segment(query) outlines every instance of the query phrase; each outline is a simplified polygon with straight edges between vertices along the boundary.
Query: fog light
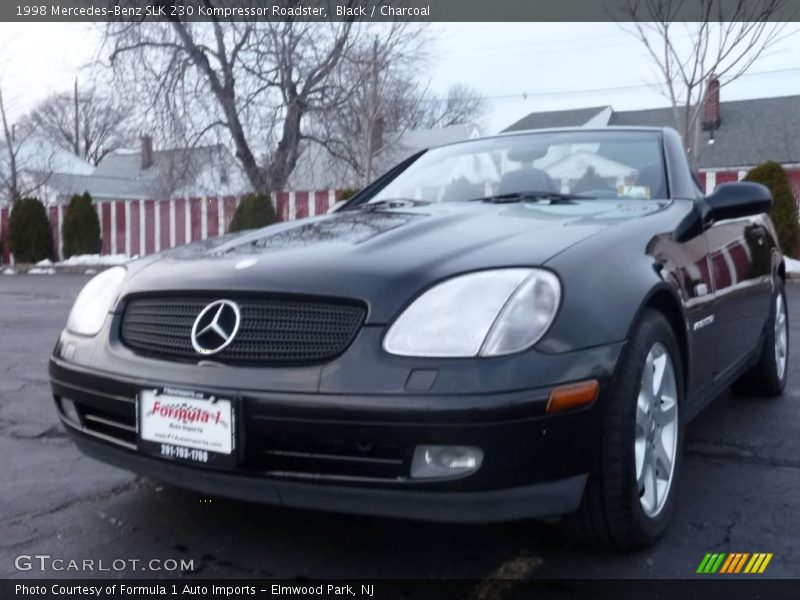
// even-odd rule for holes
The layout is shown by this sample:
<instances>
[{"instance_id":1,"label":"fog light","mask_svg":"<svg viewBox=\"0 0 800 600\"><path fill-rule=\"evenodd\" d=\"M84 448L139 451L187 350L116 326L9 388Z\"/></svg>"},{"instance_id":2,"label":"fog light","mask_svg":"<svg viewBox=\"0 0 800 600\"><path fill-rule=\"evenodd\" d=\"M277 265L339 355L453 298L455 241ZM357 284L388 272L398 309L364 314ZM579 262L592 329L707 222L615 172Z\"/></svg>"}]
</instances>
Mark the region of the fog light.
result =
<instances>
[{"instance_id":1,"label":"fog light","mask_svg":"<svg viewBox=\"0 0 800 600\"><path fill-rule=\"evenodd\" d=\"M450 477L462 475L477 471L482 462L483 454L481 448L465 446L433 446L425 445L416 447L411 466L411 478L433 478Z\"/></svg>"},{"instance_id":2,"label":"fog light","mask_svg":"<svg viewBox=\"0 0 800 600\"><path fill-rule=\"evenodd\" d=\"M60 402L62 412L67 419L74 424L80 426L81 423L79 414L73 401L66 399L61 399Z\"/></svg>"}]
</instances>

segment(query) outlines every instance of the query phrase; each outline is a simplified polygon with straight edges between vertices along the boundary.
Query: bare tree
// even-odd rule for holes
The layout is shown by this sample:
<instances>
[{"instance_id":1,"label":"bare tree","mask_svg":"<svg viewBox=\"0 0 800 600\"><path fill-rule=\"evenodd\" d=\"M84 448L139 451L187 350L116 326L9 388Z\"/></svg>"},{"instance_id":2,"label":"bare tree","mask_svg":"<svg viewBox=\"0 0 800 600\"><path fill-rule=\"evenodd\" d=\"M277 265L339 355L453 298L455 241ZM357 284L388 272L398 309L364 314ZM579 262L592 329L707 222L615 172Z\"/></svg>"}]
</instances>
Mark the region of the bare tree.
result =
<instances>
[{"instance_id":1,"label":"bare tree","mask_svg":"<svg viewBox=\"0 0 800 600\"><path fill-rule=\"evenodd\" d=\"M412 123L412 128L422 127L429 128L437 128L470 123L478 123L487 112L488 106L487 100L475 90L465 84L457 83L449 88L444 98L426 97L420 103L420 108Z\"/></svg>"},{"instance_id":2,"label":"bare tree","mask_svg":"<svg viewBox=\"0 0 800 600\"><path fill-rule=\"evenodd\" d=\"M19 172L17 166L17 159L18 147L16 144L15 133L12 126L9 122L2 90L2 85L0 85L0 118L2 122L3 131L4 159L0 164L0 183L2 186L4 194L9 200L12 205L18 201L21 197L19 190Z\"/></svg>"},{"instance_id":3,"label":"bare tree","mask_svg":"<svg viewBox=\"0 0 800 600\"><path fill-rule=\"evenodd\" d=\"M333 164L351 175L341 174L344 180L370 181L374 174L376 156L384 147L392 145L411 126L414 116L418 114L422 97L425 91L418 75L426 60L428 39L425 25L410 23L393 23L370 30L371 35L358 39L344 58L339 74L341 85L349 89L338 108L313 120L311 124L316 134L312 140L322 146L335 160Z\"/></svg>"},{"instance_id":4,"label":"bare tree","mask_svg":"<svg viewBox=\"0 0 800 600\"><path fill-rule=\"evenodd\" d=\"M476 121L485 112L486 102L475 92L463 84L451 87L446 98L438 98L431 94L424 77L420 76L426 69L430 38L426 26L414 23L392 23L373 29L372 34L359 40L344 59L341 76L351 91L344 97L341 108L324 115L314 122L315 139L334 160L327 160L310 146L305 160L316 160L333 170L341 181L367 183L375 176L378 154L392 161L399 158L398 154L390 151L409 129L434 128Z\"/></svg>"},{"instance_id":5,"label":"bare tree","mask_svg":"<svg viewBox=\"0 0 800 600\"><path fill-rule=\"evenodd\" d=\"M727 85L741 77L763 54L783 38L785 23L770 20L786 7L787 0L696 0L700 18L695 22L685 22L687 7L683 0L629 0L622 13L632 24L630 30L644 46L655 67L660 91L669 99L674 114L675 124L694 163L698 158L701 120L709 84L713 80L719 81L720 86Z\"/></svg>"},{"instance_id":6,"label":"bare tree","mask_svg":"<svg viewBox=\"0 0 800 600\"><path fill-rule=\"evenodd\" d=\"M337 77L337 70L352 44L354 26L352 21L337 23L274 22L198 23L173 21L168 23L112 23L108 25L106 40L111 47L110 62L118 82L136 91L148 101L148 121L162 125L158 131L192 145L224 132L253 189L259 192L282 189L295 166L306 134L304 124L305 118L338 106L345 91Z\"/></svg>"},{"instance_id":7,"label":"bare tree","mask_svg":"<svg viewBox=\"0 0 800 600\"><path fill-rule=\"evenodd\" d=\"M0 84L0 139L0 200L7 199L12 206L22 198L34 193L46 184L52 172L52 152L45 148L37 148L36 142L32 137L34 130L27 126L18 127L10 122L9 111L3 95L2 84Z\"/></svg>"},{"instance_id":8,"label":"bare tree","mask_svg":"<svg viewBox=\"0 0 800 600\"><path fill-rule=\"evenodd\" d=\"M104 96L94 87L80 91L76 80L73 92L52 95L39 104L30 115L29 119L40 132L58 146L91 163L96 166L109 153L123 146L132 139L127 126L131 108L108 96Z\"/></svg>"}]
</instances>

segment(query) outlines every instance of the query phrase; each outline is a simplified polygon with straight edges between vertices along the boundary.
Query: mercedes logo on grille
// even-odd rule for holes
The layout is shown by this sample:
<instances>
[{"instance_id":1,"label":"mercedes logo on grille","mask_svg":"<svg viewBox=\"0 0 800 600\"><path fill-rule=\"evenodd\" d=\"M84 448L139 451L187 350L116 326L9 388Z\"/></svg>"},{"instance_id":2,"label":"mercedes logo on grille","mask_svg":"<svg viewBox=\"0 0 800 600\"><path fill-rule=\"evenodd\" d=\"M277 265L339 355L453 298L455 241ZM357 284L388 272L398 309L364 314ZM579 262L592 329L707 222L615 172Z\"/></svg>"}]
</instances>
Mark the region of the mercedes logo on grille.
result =
<instances>
[{"instance_id":1,"label":"mercedes logo on grille","mask_svg":"<svg viewBox=\"0 0 800 600\"><path fill-rule=\"evenodd\" d=\"M229 300L218 300L206 306L200 313L194 322L191 333L191 341L196 352L205 355L216 354L231 344L239 329L241 321L241 315L239 307L236 303Z\"/></svg>"}]
</instances>

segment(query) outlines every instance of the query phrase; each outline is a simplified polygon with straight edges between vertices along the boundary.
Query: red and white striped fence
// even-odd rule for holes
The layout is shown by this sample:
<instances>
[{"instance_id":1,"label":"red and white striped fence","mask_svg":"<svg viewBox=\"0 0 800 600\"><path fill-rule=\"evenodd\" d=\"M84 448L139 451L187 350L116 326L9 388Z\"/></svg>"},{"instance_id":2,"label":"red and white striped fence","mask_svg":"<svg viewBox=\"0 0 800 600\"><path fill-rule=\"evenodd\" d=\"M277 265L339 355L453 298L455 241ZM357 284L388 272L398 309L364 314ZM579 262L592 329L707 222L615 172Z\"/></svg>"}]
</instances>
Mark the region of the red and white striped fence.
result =
<instances>
[{"instance_id":1,"label":"red and white striped fence","mask_svg":"<svg viewBox=\"0 0 800 600\"><path fill-rule=\"evenodd\" d=\"M194 241L201 240L228 232L230 222L240 199L236 197L206 197L157 201L153 200L105 201L95 203L101 224L102 252L108 254L146 255ZM341 197L341 191L324 190L309 192L289 192L273 193L272 198L279 220L285 221L323 214ZM698 174L707 195L722 183L739 181L746 176L748 169L709 169ZM49 215L57 260L62 258L61 226L66 208L65 204L49 207ZM2 262L7 265L10 261L8 238L9 207L0 210L0 239ZM800 202L800 165L787 168L795 198Z\"/></svg>"},{"instance_id":2,"label":"red and white striped fence","mask_svg":"<svg viewBox=\"0 0 800 600\"><path fill-rule=\"evenodd\" d=\"M698 172L698 176L706 194L712 193L717 186L723 183L735 182L740 181L746 177L749 169L743 168L741 169L712 169L702 170ZM800 203L800 165L793 166L784 166L787 172L795 199Z\"/></svg>"},{"instance_id":3,"label":"red and white striped fence","mask_svg":"<svg viewBox=\"0 0 800 600\"><path fill-rule=\"evenodd\" d=\"M142 256L196 241L227 233L235 211L240 201L239 197L230 196L221 198L214 197L165 200L160 201L152 200L101 201L95 203L101 228L102 254L125 254L129 256ZM341 197L341 192L333 190L310 192L285 192L272 194L272 200L279 220L285 221L323 214ZM63 259L62 225L67 206L60 204L49 207L49 216L56 259ZM0 210L0 243L2 247L2 262L7 265L11 259L8 241L8 226L10 209L6 207Z\"/></svg>"}]
</instances>

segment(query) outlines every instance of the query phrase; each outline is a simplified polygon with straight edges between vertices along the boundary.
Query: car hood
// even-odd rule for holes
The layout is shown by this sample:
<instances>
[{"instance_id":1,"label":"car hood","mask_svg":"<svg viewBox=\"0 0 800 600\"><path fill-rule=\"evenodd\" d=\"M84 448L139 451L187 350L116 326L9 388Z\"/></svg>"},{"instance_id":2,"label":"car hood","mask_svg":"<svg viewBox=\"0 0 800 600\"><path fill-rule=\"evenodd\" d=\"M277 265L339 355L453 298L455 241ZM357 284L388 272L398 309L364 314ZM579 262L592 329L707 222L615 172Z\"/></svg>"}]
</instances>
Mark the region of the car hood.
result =
<instances>
[{"instance_id":1,"label":"car hood","mask_svg":"<svg viewBox=\"0 0 800 600\"><path fill-rule=\"evenodd\" d=\"M408 300L436 281L458 273L487 268L544 265L550 258L584 239L627 219L641 217L660 209L664 203L653 202L592 200L566 204L435 204L400 210L350 210L324 216L279 224L238 235L217 238L166 251L155 260L144 259L140 268L134 262L123 294L173 290L209 291L224 296L230 291L263 291L360 299L369 306L368 323L387 323Z\"/></svg>"}]
</instances>

